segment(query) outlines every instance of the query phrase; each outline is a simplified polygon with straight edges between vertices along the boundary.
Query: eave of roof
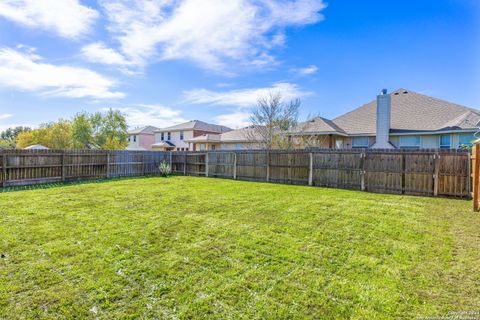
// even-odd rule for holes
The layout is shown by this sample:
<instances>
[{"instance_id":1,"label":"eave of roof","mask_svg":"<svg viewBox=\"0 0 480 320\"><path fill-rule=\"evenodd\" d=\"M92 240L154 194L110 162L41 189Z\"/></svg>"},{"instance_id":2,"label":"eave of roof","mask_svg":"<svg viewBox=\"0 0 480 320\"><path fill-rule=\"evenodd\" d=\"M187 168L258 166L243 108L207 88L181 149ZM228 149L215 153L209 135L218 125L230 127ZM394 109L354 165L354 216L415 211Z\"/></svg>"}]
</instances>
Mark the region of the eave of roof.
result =
<instances>
[{"instance_id":1,"label":"eave of roof","mask_svg":"<svg viewBox=\"0 0 480 320\"><path fill-rule=\"evenodd\" d=\"M160 142L157 143L151 145L153 146L158 147L175 147L175 144L174 144L169 141L164 141Z\"/></svg>"}]
</instances>

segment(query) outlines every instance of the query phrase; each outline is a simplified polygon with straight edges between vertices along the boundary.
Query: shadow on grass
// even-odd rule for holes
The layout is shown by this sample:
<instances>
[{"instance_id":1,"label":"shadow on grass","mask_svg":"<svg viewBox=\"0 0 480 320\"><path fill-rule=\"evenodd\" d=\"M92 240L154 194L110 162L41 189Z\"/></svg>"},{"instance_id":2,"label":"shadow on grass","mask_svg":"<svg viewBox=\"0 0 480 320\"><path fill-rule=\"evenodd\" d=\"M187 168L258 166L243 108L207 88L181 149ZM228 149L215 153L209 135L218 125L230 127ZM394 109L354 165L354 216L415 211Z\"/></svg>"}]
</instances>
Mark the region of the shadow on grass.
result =
<instances>
[{"instance_id":1,"label":"shadow on grass","mask_svg":"<svg viewBox=\"0 0 480 320\"><path fill-rule=\"evenodd\" d=\"M62 187L78 185L85 184L100 183L104 183L117 181L128 180L137 180L162 177L159 175L150 175L146 176L129 176L110 178L91 179L75 180L68 181L62 182L57 182L38 184L11 186L0 188L0 193L7 192L11 192L29 190L46 189Z\"/></svg>"}]
</instances>

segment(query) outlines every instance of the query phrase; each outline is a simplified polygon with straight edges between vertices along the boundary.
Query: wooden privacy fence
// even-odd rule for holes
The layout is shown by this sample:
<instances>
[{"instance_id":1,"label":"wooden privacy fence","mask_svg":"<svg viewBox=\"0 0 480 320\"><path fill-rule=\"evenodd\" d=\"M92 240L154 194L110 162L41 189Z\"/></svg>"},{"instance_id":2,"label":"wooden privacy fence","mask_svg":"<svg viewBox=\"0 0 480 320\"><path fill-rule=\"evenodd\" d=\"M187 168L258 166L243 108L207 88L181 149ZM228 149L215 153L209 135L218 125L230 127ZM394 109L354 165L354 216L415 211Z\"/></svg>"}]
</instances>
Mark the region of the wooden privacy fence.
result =
<instances>
[{"instance_id":1,"label":"wooden privacy fence","mask_svg":"<svg viewBox=\"0 0 480 320\"><path fill-rule=\"evenodd\" d=\"M82 150L0 150L0 166L1 172L0 183L1 187L57 182L85 179L111 178L125 176L133 176L157 174L159 163L163 160L169 161L169 154L164 152L126 151Z\"/></svg>"},{"instance_id":2,"label":"wooden privacy fence","mask_svg":"<svg viewBox=\"0 0 480 320\"><path fill-rule=\"evenodd\" d=\"M468 151L435 149L417 150L328 149L324 150L248 150L196 152L69 150L18 150L0 151L1 185L6 186L85 179L158 174L158 164L164 160L171 164L173 172L177 174L203 176L244 180L341 188L375 192L430 196L470 197L471 184L470 175L470 155Z\"/></svg>"},{"instance_id":3,"label":"wooden privacy fence","mask_svg":"<svg viewBox=\"0 0 480 320\"><path fill-rule=\"evenodd\" d=\"M367 191L373 192L430 196L449 196L465 198L470 197L471 184L470 173L470 156L469 151L436 149L420 150L389 150L355 149L337 150L329 149L325 150L315 150L267 151L263 150L227 151L211 151L207 153L173 153L172 166L176 173L245 180L329 187Z\"/></svg>"}]
</instances>

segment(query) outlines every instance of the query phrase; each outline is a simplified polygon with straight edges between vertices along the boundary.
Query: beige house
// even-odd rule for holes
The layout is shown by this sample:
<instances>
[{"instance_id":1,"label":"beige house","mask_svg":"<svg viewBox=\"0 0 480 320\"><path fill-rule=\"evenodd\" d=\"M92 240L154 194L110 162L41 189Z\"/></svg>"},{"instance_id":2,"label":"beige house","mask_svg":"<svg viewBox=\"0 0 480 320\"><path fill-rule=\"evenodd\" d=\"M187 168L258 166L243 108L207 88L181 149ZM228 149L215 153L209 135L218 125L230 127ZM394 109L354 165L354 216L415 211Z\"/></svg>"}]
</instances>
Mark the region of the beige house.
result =
<instances>
[{"instance_id":1,"label":"beige house","mask_svg":"<svg viewBox=\"0 0 480 320\"><path fill-rule=\"evenodd\" d=\"M185 141L190 145L189 149L194 151L215 150L232 150L253 149L257 149L261 148L260 139L252 127L247 127L240 129L234 130L220 134L205 134Z\"/></svg>"},{"instance_id":2,"label":"beige house","mask_svg":"<svg viewBox=\"0 0 480 320\"><path fill-rule=\"evenodd\" d=\"M144 127L138 128L128 131L128 137L127 139L128 143L127 150L152 150L152 146L154 142L154 131L159 129L153 126L148 126Z\"/></svg>"},{"instance_id":3,"label":"beige house","mask_svg":"<svg viewBox=\"0 0 480 320\"><path fill-rule=\"evenodd\" d=\"M155 141L152 147L154 150L175 151L185 151L194 150L187 141L200 136L207 135L217 135L222 133L231 131L232 129L221 125L211 124L197 120L193 120L188 122L156 130L155 133Z\"/></svg>"},{"instance_id":4,"label":"beige house","mask_svg":"<svg viewBox=\"0 0 480 320\"><path fill-rule=\"evenodd\" d=\"M477 126L480 120L480 111L421 94L405 89L399 89L389 94L384 89L377 99L332 120L319 117L295 127L289 134L298 147L341 148L410 148L414 149L425 148L448 148L455 149L470 144L474 139L474 135L478 130Z\"/></svg>"}]
</instances>

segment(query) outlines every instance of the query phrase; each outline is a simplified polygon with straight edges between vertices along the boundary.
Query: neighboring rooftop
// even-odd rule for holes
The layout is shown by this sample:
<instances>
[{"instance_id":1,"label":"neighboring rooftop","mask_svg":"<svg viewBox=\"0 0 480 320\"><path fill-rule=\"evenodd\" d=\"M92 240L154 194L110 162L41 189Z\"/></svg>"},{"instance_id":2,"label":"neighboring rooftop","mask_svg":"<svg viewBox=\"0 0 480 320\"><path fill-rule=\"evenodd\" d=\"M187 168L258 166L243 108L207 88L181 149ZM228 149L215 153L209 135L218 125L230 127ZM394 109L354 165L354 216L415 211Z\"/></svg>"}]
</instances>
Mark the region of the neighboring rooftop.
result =
<instances>
[{"instance_id":1,"label":"neighboring rooftop","mask_svg":"<svg viewBox=\"0 0 480 320\"><path fill-rule=\"evenodd\" d=\"M160 141L162 142L158 142L154 144L152 144L152 147L175 147L175 144L171 143L173 142L167 141Z\"/></svg>"},{"instance_id":2,"label":"neighboring rooftop","mask_svg":"<svg viewBox=\"0 0 480 320\"><path fill-rule=\"evenodd\" d=\"M316 117L311 120L301 123L292 129L292 133L309 133L311 134L320 132L325 133L329 133L341 135L347 135L345 131L337 125L331 120L324 118L320 117Z\"/></svg>"},{"instance_id":3,"label":"neighboring rooftop","mask_svg":"<svg viewBox=\"0 0 480 320\"><path fill-rule=\"evenodd\" d=\"M42 145L37 144L35 145L31 145L24 148L26 150L45 150L49 149L49 148Z\"/></svg>"},{"instance_id":4,"label":"neighboring rooftop","mask_svg":"<svg viewBox=\"0 0 480 320\"><path fill-rule=\"evenodd\" d=\"M414 92L410 90L401 88L391 93L391 133L400 132L435 131L447 130L470 129L474 129L480 120L480 111L456 104ZM333 123L349 134L375 134L376 130L376 99L352 111L333 119Z\"/></svg>"},{"instance_id":5,"label":"neighboring rooftop","mask_svg":"<svg viewBox=\"0 0 480 320\"><path fill-rule=\"evenodd\" d=\"M401 88L390 93L391 99L391 120L390 133L424 132L454 130L475 130L480 120L480 110L473 109L460 105L414 92L410 90ZM375 135L376 131L377 101L374 100L366 104L340 116L332 120L327 119L320 117L301 123L292 129L291 133L313 133L344 135Z\"/></svg>"},{"instance_id":6,"label":"neighboring rooftop","mask_svg":"<svg viewBox=\"0 0 480 320\"><path fill-rule=\"evenodd\" d=\"M152 126L143 126L145 127L136 128L128 131L128 134L154 134L155 131L159 129L159 128Z\"/></svg>"},{"instance_id":7,"label":"neighboring rooftop","mask_svg":"<svg viewBox=\"0 0 480 320\"><path fill-rule=\"evenodd\" d=\"M244 128L233 130L220 134L206 134L190 139L184 141L194 143L211 142L241 142L250 141L261 140L260 136L257 129L256 131L253 126L249 126Z\"/></svg>"},{"instance_id":8,"label":"neighboring rooftop","mask_svg":"<svg viewBox=\"0 0 480 320\"><path fill-rule=\"evenodd\" d=\"M257 131L253 126L243 128L227 132L222 134L220 138L222 142L237 142L250 141L261 140L261 138Z\"/></svg>"},{"instance_id":9,"label":"neighboring rooftop","mask_svg":"<svg viewBox=\"0 0 480 320\"><path fill-rule=\"evenodd\" d=\"M225 126L213 124L210 124L202 121L196 120L192 120L181 124L155 130L157 132L173 131L186 130L194 130L210 132L215 132L222 133L227 132L232 130L232 129Z\"/></svg>"}]
</instances>

